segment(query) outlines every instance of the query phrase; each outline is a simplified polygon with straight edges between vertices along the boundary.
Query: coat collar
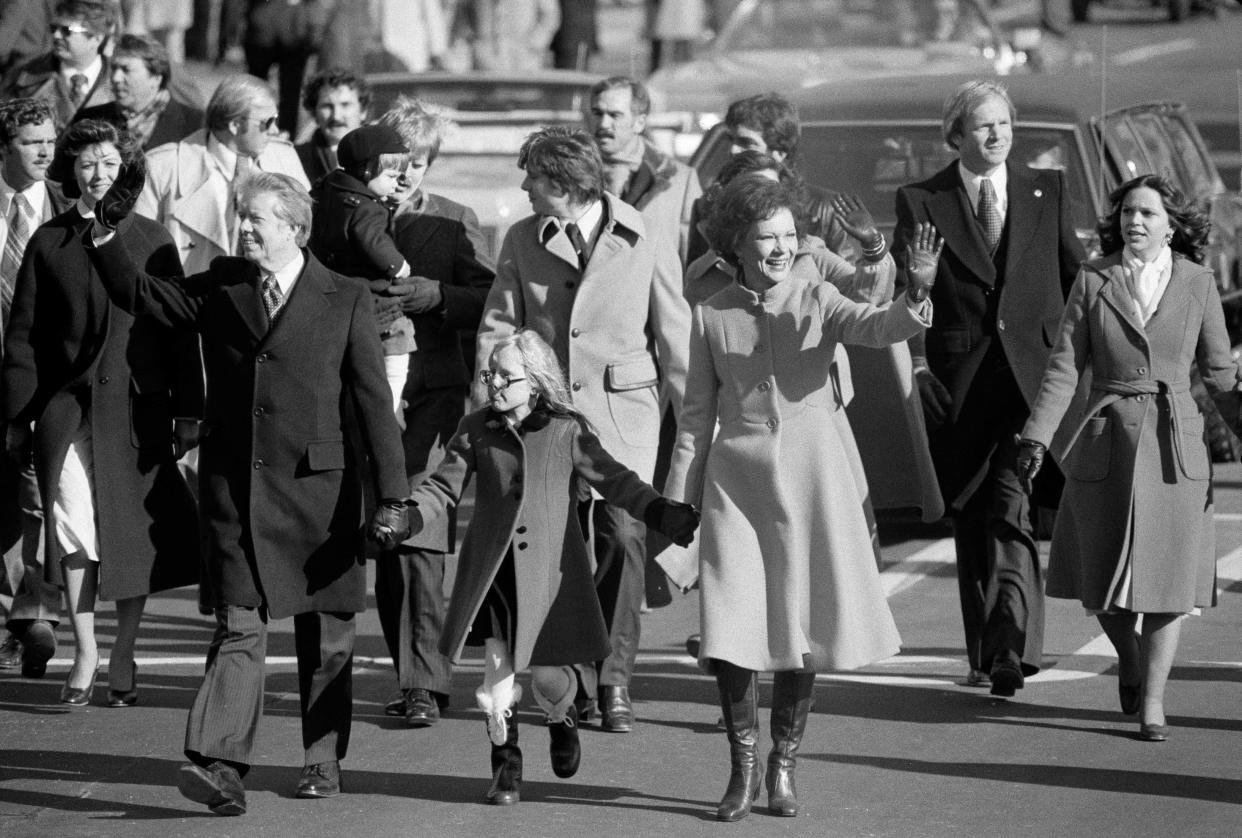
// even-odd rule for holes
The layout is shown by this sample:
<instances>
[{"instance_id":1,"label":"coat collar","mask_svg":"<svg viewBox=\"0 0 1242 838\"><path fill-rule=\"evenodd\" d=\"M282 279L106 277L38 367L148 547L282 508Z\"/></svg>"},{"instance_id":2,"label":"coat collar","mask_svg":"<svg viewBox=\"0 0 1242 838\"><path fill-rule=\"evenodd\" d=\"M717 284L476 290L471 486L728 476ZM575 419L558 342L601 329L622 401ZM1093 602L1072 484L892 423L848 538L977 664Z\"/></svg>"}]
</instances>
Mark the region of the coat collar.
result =
<instances>
[{"instance_id":1,"label":"coat collar","mask_svg":"<svg viewBox=\"0 0 1242 838\"><path fill-rule=\"evenodd\" d=\"M602 198L604 212L600 231L583 274L584 278L597 271L617 254L627 242L646 237L644 222L640 212L617 197L605 192ZM536 235L547 251L578 270L577 256L561 226L552 217L542 217L536 225ZM547 229L554 224L557 230L549 234Z\"/></svg>"},{"instance_id":2,"label":"coat collar","mask_svg":"<svg viewBox=\"0 0 1242 838\"><path fill-rule=\"evenodd\" d=\"M645 207L659 194L670 189L679 168L673 159L663 154L643 138L644 152L639 169L635 172L625 196L626 202L637 208Z\"/></svg>"},{"instance_id":3,"label":"coat collar","mask_svg":"<svg viewBox=\"0 0 1242 838\"><path fill-rule=\"evenodd\" d=\"M1169 284L1159 306L1145 327L1138 319L1133 298L1126 283L1121 250L1107 256L1084 263L1081 269L1096 273L1103 280L1099 294L1124 322L1140 334L1145 334L1168 322L1178 322L1177 314L1189 304L1189 295L1185 288L1187 281L1209 270L1175 252Z\"/></svg>"}]
</instances>

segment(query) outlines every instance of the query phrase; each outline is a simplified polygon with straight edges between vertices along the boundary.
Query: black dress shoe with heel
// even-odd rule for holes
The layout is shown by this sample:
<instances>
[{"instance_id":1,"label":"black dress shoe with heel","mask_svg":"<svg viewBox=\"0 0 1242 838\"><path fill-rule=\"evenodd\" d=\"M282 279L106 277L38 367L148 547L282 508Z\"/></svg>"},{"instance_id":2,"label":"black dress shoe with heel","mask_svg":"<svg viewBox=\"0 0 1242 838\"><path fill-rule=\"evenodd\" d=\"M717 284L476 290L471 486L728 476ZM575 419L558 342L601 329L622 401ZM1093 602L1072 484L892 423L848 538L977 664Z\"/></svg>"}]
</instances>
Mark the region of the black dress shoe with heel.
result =
<instances>
[{"instance_id":1,"label":"black dress shoe with heel","mask_svg":"<svg viewBox=\"0 0 1242 838\"><path fill-rule=\"evenodd\" d=\"M621 733L632 731L635 718L631 700L626 686L606 685L600 687L600 702L601 726L604 730Z\"/></svg>"},{"instance_id":2,"label":"black dress shoe with heel","mask_svg":"<svg viewBox=\"0 0 1242 838\"><path fill-rule=\"evenodd\" d=\"M178 791L187 799L205 805L215 814L226 816L235 816L244 814L247 808L244 788L239 774L233 767L217 760L205 767L194 764L181 766L178 775Z\"/></svg>"},{"instance_id":3,"label":"black dress shoe with heel","mask_svg":"<svg viewBox=\"0 0 1242 838\"><path fill-rule=\"evenodd\" d=\"M128 690L117 690L109 688L107 696L106 706L113 708L133 707L138 702L137 679L136 673L137 665L135 661L132 666L131 685Z\"/></svg>"},{"instance_id":4,"label":"black dress shoe with heel","mask_svg":"<svg viewBox=\"0 0 1242 838\"><path fill-rule=\"evenodd\" d=\"M90 683L84 688L73 688L67 681L60 694L60 702L74 706L84 706L89 704L98 674L99 668L98 663L91 675Z\"/></svg>"},{"instance_id":5,"label":"black dress shoe with heel","mask_svg":"<svg viewBox=\"0 0 1242 838\"><path fill-rule=\"evenodd\" d=\"M1126 715L1137 715L1141 707L1142 691L1142 682L1132 685L1127 685L1121 682L1119 677L1118 684L1118 689L1119 701L1122 712Z\"/></svg>"},{"instance_id":6,"label":"black dress shoe with heel","mask_svg":"<svg viewBox=\"0 0 1242 838\"><path fill-rule=\"evenodd\" d=\"M303 799L317 799L335 796L341 792L341 781L338 761L329 761L308 765L304 767L295 789L295 797Z\"/></svg>"}]
</instances>

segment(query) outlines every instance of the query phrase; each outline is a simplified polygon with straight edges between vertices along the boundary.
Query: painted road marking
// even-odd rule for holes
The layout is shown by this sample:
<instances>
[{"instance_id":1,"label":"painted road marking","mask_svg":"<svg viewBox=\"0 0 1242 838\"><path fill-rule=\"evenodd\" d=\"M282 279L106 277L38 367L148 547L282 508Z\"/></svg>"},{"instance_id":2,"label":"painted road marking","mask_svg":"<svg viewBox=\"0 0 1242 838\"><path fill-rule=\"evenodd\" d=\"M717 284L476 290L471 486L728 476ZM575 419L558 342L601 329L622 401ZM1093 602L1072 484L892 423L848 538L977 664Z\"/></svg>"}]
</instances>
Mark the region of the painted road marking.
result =
<instances>
[{"instance_id":1,"label":"painted road marking","mask_svg":"<svg viewBox=\"0 0 1242 838\"><path fill-rule=\"evenodd\" d=\"M881 581L886 597L891 597L898 593L911 587L941 567L954 564L956 556L954 543L951 537L935 541L920 549L896 564L881 571Z\"/></svg>"}]
</instances>

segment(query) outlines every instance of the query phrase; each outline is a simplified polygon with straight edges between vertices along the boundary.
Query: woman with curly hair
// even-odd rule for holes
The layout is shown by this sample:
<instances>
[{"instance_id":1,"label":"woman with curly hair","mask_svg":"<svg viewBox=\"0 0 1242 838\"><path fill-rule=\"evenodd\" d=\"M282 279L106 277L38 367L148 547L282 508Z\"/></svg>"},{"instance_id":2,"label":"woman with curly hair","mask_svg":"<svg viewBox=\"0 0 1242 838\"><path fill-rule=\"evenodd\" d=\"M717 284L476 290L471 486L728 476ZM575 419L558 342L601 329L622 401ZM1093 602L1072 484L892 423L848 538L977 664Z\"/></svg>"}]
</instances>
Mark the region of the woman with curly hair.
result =
<instances>
[{"instance_id":1,"label":"woman with curly hair","mask_svg":"<svg viewBox=\"0 0 1242 838\"><path fill-rule=\"evenodd\" d=\"M1215 603L1215 561L1211 471L1203 436L1204 418L1190 392L1189 369L1196 363L1208 390L1229 418L1237 414L1235 387L1238 378L1214 276L1200 261L1210 225L1202 212L1163 177L1146 174L1126 182L1111 195L1112 211L1099 225L1105 256L1083 264L1069 297L1057 341L1021 440L1017 469L1028 487L1082 383L1090 382L1086 405L1058 435L1055 455L1066 467L1066 485L1053 536L1047 584L1048 596L1078 599L1096 617L1118 653L1118 695L1123 714L1140 714L1139 739L1164 742L1168 735L1163 696L1185 616Z\"/></svg>"},{"instance_id":2,"label":"woman with curly hair","mask_svg":"<svg viewBox=\"0 0 1242 838\"><path fill-rule=\"evenodd\" d=\"M180 338L147 317L127 314L111 303L83 244L97 205L122 167L142 153L129 135L105 120L85 120L72 124L60 137L52 170L75 205L34 231L16 282L4 349L0 406L7 425L6 450L11 457L34 461L45 518L45 576L64 589L76 644L74 662L59 700L65 704L89 704L100 662L94 619L96 599L116 600L117 629L108 664L107 707L130 707L138 701L134 646L147 594L196 582L198 561L197 516L193 500L175 461L196 442L204 395L197 338ZM134 214L119 225L116 232L145 271L164 276L182 274L177 249L164 226Z\"/></svg>"}]
</instances>

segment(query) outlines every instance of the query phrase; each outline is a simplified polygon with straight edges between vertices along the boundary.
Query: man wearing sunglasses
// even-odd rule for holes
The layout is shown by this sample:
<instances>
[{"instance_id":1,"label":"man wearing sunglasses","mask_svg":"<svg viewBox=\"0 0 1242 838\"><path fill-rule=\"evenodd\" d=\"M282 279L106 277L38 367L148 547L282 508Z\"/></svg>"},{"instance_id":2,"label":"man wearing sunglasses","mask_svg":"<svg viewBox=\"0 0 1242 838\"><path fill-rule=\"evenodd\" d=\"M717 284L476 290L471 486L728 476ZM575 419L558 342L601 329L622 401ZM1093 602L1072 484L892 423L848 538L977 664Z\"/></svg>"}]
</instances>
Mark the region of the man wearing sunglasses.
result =
<instances>
[{"instance_id":1,"label":"man wearing sunglasses","mask_svg":"<svg viewBox=\"0 0 1242 838\"><path fill-rule=\"evenodd\" d=\"M255 170L288 175L304 186L310 187L292 144L276 135L277 109L271 92L265 84L252 76L240 74L225 78L215 90L206 108L206 126L181 140L148 150L148 176L134 211L161 223L171 231L187 275L205 271L216 256L237 255L237 216L232 203L237 184Z\"/></svg>"},{"instance_id":2,"label":"man wearing sunglasses","mask_svg":"<svg viewBox=\"0 0 1242 838\"><path fill-rule=\"evenodd\" d=\"M109 84L110 68L105 49L116 25L115 5L105 0L61 0L55 6L50 25L51 50L13 69L0 87L0 98L32 97L45 99L53 104L59 125L68 125L80 109L112 101L113 97Z\"/></svg>"}]
</instances>

